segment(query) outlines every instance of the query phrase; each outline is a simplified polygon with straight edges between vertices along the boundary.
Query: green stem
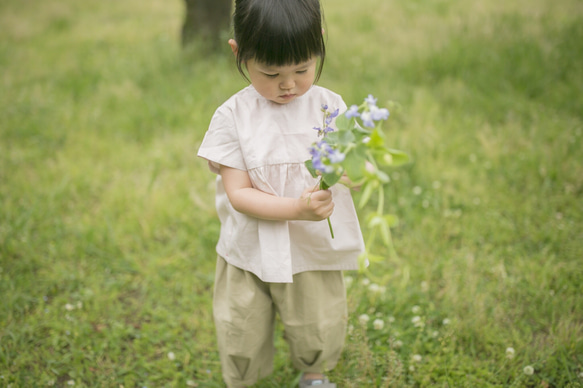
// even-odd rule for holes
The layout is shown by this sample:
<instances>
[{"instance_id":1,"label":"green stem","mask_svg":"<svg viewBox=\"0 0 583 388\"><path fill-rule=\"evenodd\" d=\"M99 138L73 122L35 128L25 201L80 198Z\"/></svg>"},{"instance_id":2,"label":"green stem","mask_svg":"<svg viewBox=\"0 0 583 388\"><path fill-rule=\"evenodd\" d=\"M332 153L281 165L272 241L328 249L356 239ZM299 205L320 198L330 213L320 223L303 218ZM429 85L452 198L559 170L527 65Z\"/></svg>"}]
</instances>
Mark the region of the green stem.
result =
<instances>
[{"instance_id":1,"label":"green stem","mask_svg":"<svg viewBox=\"0 0 583 388\"><path fill-rule=\"evenodd\" d=\"M334 239L334 234L330 219L328 216L327 220L331 236L332 239Z\"/></svg>"},{"instance_id":2,"label":"green stem","mask_svg":"<svg viewBox=\"0 0 583 388\"><path fill-rule=\"evenodd\" d=\"M331 236L332 239L334 239L334 234L332 225L329 217L328 216L327 220ZM320 189L325 190L327 190L329 187L323 180L322 176L320 179Z\"/></svg>"},{"instance_id":3,"label":"green stem","mask_svg":"<svg viewBox=\"0 0 583 388\"><path fill-rule=\"evenodd\" d=\"M384 190L382 182L379 185L378 200L377 211L377 215L382 216L384 211Z\"/></svg>"}]
</instances>

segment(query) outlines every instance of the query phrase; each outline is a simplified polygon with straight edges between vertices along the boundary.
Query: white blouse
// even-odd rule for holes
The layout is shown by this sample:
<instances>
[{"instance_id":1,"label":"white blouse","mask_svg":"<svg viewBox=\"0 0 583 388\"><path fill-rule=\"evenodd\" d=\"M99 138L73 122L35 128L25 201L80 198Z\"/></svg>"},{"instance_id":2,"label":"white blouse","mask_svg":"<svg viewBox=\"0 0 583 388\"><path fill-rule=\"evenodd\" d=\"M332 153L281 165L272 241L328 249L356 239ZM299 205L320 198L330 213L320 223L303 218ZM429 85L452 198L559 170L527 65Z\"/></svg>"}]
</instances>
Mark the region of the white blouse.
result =
<instances>
[{"instance_id":1,"label":"white blouse","mask_svg":"<svg viewBox=\"0 0 583 388\"><path fill-rule=\"evenodd\" d=\"M251 85L233 96L216 110L198 153L200 157L208 160L211 171L218 174L220 165L247 171L254 188L276 196L298 198L306 188L314 187L318 181L312 177L303 163L310 158L308 147L318 139L317 131L312 128L321 126L323 115L321 107L324 103L331 109L346 110L346 105L340 96L322 87L314 86L304 95L287 104L280 105L263 98ZM293 283L292 275L304 271L331 270L350 270L358 268L357 258L364 249L362 234L349 189L339 183L331 188L335 207L331 218L335 239L331 238L327 221L275 221L259 219L240 213L233 208L225 192L221 177L217 175L216 206L221 225L217 251L229 264L253 273L265 282Z\"/></svg>"}]
</instances>

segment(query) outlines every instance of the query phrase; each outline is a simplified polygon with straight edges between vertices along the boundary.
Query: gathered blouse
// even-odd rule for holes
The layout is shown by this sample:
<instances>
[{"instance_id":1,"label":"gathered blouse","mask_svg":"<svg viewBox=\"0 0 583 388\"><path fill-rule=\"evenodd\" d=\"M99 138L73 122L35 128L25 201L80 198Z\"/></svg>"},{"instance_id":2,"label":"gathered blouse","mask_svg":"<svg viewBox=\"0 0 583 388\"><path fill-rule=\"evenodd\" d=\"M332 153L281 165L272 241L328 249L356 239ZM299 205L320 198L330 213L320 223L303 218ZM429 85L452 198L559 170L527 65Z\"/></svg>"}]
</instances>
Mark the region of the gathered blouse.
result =
<instances>
[{"instance_id":1,"label":"gathered blouse","mask_svg":"<svg viewBox=\"0 0 583 388\"><path fill-rule=\"evenodd\" d=\"M336 238L331 237L327 221L277 221L260 219L236 211L227 197L219 171L221 165L247 172L254 188L275 196L299 198L305 189L315 187L319 181L312 177L304 163L310 158L309 146L318 139L318 132L314 128L322 125L323 116L322 105L326 105L333 110L346 111L346 105L339 95L319 86L312 86L309 91L287 104L280 105L265 99L250 85L234 95L216 110L197 154L207 160L210 170L216 174L216 208L221 224L220 234L216 250L229 264L253 273L264 282L292 283L294 274L306 271L335 270L352 270L358 268L358 255L364 251L363 239L350 190L339 183L330 188L335 207L330 219Z\"/></svg>"}]
</instances>

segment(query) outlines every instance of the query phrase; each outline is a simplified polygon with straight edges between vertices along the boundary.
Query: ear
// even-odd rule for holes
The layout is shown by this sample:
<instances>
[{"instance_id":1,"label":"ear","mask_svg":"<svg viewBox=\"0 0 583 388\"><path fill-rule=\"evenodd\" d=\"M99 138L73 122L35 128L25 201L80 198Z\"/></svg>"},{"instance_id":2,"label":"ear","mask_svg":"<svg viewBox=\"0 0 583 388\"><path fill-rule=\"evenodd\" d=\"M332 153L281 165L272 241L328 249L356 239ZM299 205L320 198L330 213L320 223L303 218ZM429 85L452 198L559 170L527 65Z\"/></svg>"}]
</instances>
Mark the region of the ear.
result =
<instances>
[{"instance_id":1,"label":"ear","mask_svg":"<svg viewBox=\"0 0 583 388\"><path fill-rule=\"evenodd\" d=\"M238 46L235 40L230 38L228 42L234 55L237 56L238 52Z\"/></svg>"}]
</instances>

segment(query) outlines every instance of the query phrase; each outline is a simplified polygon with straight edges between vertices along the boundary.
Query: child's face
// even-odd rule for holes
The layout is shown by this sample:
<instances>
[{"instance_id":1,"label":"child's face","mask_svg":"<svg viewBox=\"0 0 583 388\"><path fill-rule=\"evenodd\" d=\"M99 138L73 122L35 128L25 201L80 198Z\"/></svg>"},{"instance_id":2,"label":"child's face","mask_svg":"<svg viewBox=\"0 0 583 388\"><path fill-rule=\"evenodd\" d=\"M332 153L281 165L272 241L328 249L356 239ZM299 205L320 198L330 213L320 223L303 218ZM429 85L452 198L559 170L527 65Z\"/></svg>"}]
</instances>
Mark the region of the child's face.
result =
<instances>
[{"instance_id":1,"label":"child's face","mask_svg":"<svg viewBox=\"0 0 583 388\"><path fill-rule=\"evenodd\" d=\"M269 66L251 59L246 64L251 82L260 95L269 100L279 104L286 104L303 95L310 89L314 81L316 69L317 59L313 58L307 61L297 64L282 66Z\"/></svg>"}]
</instances>

